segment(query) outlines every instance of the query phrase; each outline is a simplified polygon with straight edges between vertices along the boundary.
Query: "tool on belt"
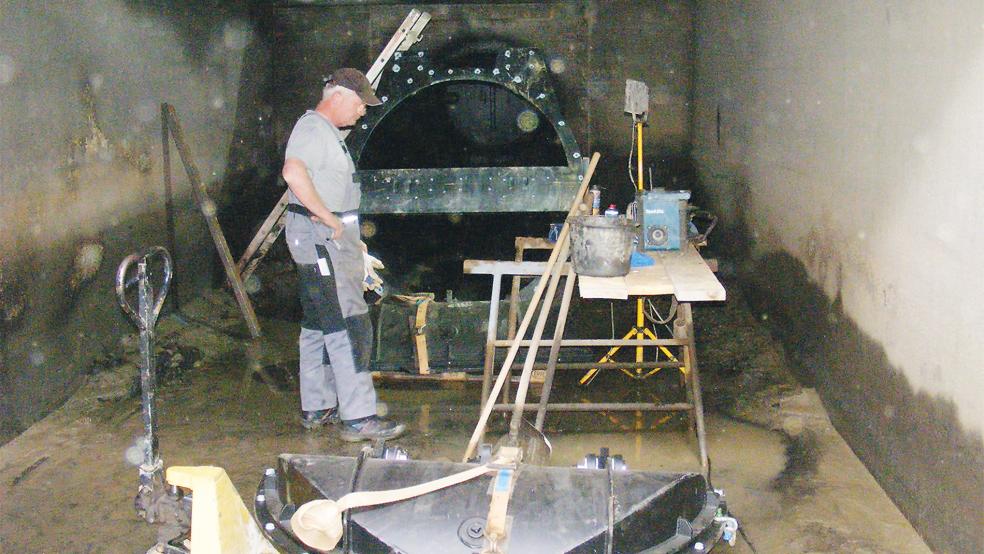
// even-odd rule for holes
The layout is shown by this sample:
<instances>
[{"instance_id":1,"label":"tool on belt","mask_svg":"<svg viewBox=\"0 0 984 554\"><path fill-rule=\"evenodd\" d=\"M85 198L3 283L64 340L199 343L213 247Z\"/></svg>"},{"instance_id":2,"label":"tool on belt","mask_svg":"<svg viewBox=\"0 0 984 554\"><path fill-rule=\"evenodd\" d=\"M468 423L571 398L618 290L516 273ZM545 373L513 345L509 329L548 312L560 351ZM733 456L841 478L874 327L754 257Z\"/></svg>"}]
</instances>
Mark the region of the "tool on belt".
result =
<instances>
[{"instance_id":1,"label":"tool on belt","mask_svg":"<svg viewBox=\"0 0 984 554\"><path fill-rule=\"evenodd\" d=\"M158 453L157 420L155 404L156 371L154 353L154 327L169 288L172 274L172 264L170 256L165 248L155 245L141 254L132 254L123 259L116 273L116 292L120 307L136 324L140 332L141 367L140 372L142 411L144 434L141 444L142 456L139 468L140 482L135 504L138 515L152 523L157 519L156 508L159 498L166 495L164 483L163 462ZM163 267L160 287L156 292L147 268L155 258L159 258ZM128 296L128 292L136 286L136 308ZM134 263L136 267L135 275L128 275Z\"/></svg>"}]
</instances>

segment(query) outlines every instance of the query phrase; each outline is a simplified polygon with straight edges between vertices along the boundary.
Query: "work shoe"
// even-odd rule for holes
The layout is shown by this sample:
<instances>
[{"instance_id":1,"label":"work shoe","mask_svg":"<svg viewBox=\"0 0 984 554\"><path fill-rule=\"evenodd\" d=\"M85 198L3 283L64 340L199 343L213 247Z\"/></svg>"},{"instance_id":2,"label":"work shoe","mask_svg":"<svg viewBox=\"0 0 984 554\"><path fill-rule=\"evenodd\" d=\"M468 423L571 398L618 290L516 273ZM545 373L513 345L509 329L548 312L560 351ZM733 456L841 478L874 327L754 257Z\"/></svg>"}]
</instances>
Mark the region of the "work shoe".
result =
<instances>
[{"instance_id":1,"label":"work shoe","mask_svg":"<svg viewBox=\"0 0 984 554\"><path fill-rule=\"evenodd\" d=\"M341 439L348 442L357 442L365 440L388 439L396 438L404 433L406 426L374 415L364 419L353 422L343 422L340 435Z\"/></svg>"},{"instance_id":2,"label":"work shoe","mask_svg":"<svg viewBox=\"0 0 984 554\"><path fill-rule=\"evenodd\" d=\"M336 408L332 408L323 410L305 411L301 411L301 424L306 429L314 429L329 424L337 424L340 420Z\"/></svg>"}]
</instances>

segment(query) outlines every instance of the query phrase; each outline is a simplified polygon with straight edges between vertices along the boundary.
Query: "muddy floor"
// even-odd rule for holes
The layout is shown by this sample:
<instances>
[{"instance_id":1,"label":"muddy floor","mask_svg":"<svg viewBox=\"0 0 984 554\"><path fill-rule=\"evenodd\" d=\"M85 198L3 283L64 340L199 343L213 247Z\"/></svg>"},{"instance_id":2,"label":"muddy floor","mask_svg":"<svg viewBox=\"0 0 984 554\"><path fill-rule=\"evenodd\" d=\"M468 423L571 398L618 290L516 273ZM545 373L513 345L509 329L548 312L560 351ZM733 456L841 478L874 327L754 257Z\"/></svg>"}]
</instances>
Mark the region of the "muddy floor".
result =
<instances>
[{"instance_id":1,"label":"muddy floor","mask_svg":"<svg viewBox=\"0 0 984 554\"><path fill-rule=\"evenodd\" d=\"M725 491L730 508L740 520L748 539L718 549L740 553L925 553L927 547L834 430L813 390L800 388L785 369L782 352L731 287L727 304L695 308L713 486ZM258 347L245 340L232 300L216 291L182 307L180 314L163 317L157 328L158 361L162 371L158 398L161 454L166 465L217 465L226 469L240 493L249 499L263 472L281 452L355 455L361 446L340 442L334 428L305 432L297 422L298 398L294 374L296 322L262 319L265 337ZM117 351L107 353L85 386L66 405L0 449L0 552L144 553L155 541L155 529L135 516L132 503L137 483L135 447L142 430L136 366L138 358L136 336L124 337ZM602 447L623 456L631 470L700 471L696 448L683 419L647 414L550 414L546 431L554 447L550 465L570 466ZM473 382L440 383L381 380L376 385L391 417L407 422L409 433L398 441L416 459L459 459L477 418L480 384ZM659 397L659 385L610 372L582 388L571 375L559 379L557 396L602 401L614 394ZM496 421L492 434L504 427Z\"/></svg>"}]
</instances>

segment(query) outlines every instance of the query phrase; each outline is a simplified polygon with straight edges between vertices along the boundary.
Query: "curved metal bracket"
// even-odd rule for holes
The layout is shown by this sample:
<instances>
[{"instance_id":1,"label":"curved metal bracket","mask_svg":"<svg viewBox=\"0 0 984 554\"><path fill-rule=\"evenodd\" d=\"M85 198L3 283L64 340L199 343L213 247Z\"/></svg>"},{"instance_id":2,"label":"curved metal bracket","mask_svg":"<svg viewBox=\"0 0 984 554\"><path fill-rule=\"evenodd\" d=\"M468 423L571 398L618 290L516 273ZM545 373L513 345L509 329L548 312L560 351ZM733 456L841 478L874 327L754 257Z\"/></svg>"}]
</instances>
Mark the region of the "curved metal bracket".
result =
<instances>
[{"instance_id":1,"label":"curved metal bracket","mask_svg":"<svg viewBox=\"0 0 984 554\"><path fill-rule=\"evenodd\" d=\"M493 68L440 68L431 63L425 51L395 53L391 64L384 73L376 94L385 104L369 111L360 123L354 127L347 140L353 159L357 162L378 124L399 105L428 87L449 82L481 82L495 84L522 98L541 112L554 129L565 153L567 166L509 167L485 167L361 170L357 172L363 191L362 212L367 213L429 213L517 211L563 211L584 175L587 164L561 111L557 97L550 83L546 62L535 49L510 48L499 52Z\"/></svg>"},{"instance_id":2,"label":"curved metal bracket","mask_svg":"<svg viewBox=\"0 0 984 554\"><path fill-rule=\"evenodd\" d=\"M118 302L121 308L135 323L141 331L152 330L159 314L170 286L172 274L172 262L168 251L159 245L150 248L141 254L132 254L123 259L117 270L115 285ZM150 284L147 269L149 260L157 255L163 260L163 273L162 282L158 293L154 295L153 288ZM134 285L138 285L138 304L135 308L126 296L127 289ZM133 277L127 278L130 268L135 262L137 266L137 272Z\"/></svg>"}]
</instances>

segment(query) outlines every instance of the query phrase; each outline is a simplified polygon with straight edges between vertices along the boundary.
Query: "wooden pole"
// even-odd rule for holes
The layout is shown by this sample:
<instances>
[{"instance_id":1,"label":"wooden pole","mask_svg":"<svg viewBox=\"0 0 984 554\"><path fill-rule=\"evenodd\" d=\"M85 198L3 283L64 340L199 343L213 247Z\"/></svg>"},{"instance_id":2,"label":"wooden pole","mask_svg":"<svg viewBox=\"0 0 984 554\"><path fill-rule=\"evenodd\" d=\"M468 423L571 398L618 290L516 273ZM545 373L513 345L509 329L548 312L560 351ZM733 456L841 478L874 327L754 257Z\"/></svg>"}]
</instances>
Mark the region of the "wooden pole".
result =
<instances>
[{"instance_id":1,"label":"wooden pole","mask_svg":"<svg viewBox=\"0 0 984 554\"><path fill-rule=\"evenodd\" d=\"M279 236L285 224L284 215L288 201L288 196L285 192L279 200L250 243L237 264L237 269L240 273L240 277L244 282L249 279L255 269Z\"/></svg>"},{"instance_id":2,"label":"wooden pole","mask_svg":"<svg viewBox=\"0 0 984 554\"><path fill-rule=\"evenodd\" d=\"M181 160L188 175L195 198L204 216L210 233L215 244L224 268L252 338L259 338L261 333L255 313L241 280L216 214L217 208L214 202L209 198L206 186L201 177L184 136L179 120L173 106L164 103L163 113Z\"/></svg>"},{"instance_id":3,"label":"wooden pole","mask_svg":"<svg viewBox=\"0 0 984 554\"><path fill-rule=\"evenodd\" d=\"M520 346L521 339L524 337L537 306L547 284L547 278L557 262L560 252L560 245L569 239L569 224L565 223L557 242L554 247L544 269L543 276L538 284L516 336L512 344L488 399L484 406L478 422L463 456L463 461L467 461L473 454L478 444L478 440L483 433L492 409L494 400L498 397ZM600 153L595 153L592 157L584 178L576 194L568 215L568 219L577 214L579 206L583 203L585 194L600 157Z\"/></svg>"},{"instance_id":4,"label":"wooden pole","mask_svg":"<svg viewBox=\"0 0 984 554\"><path fill-rule=\"evenodd\" d=\"M553 304L562 271L551 268L546 296L540 307L540 310L532 338L533 344L527 351L526 359L516 392L515 401L515 407L510 425L510 436L511 444L516 444L528 387L539 346L550 310ZM568 234L563 241L559 241L560 250L559 259L565 261L569 253L570 240Z\"/></svg>"},{"instance_id":5,"label":"wooden pole","mask_svg":"<svg viewBox=\"0 0 984 554\"><path fill-rule=\"evenodd\" d=\"M567 317L572 298L576 275L571 268L568 273L553 339L549 356L534 426L537 430L542 432L548 403L557 366L562 338L565 330Z\"/></svg>"},{"instance_id":6,"label":"wooden pole","mask_svg":"<svg viewBox=\"0 0 984 554\"><path fill-rule=\"evenodd\" d=\"M695 340L693 326L692 310L689 302L681 302L678 306L677 316L673 326L673 333L675 337L689 341L684 347L684 359L687 371L685 388L691 405L691 421L698 443L698 450L703 471L706 475L709 470L709 465L706 444L706 434L703 415L702 399L695 347Z\"/></svg>"},{"instance_id":7,"label":"wooden pole","mask_svg":"<svg viewBox=\"0 0 984 554\"><path fill-rule=\"evenodd\" d=\"M167 231L168 248L175 262L178 258L175 224L173 194L170 151L170 140L167 119L167 104L161 104L162 156L163 163L162 170L165 193L165 216ZM178 287L180 280L171 283L170 289L175 311L180 311L180 297Z\"/></svg>"}]
</instances>

